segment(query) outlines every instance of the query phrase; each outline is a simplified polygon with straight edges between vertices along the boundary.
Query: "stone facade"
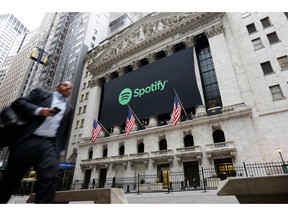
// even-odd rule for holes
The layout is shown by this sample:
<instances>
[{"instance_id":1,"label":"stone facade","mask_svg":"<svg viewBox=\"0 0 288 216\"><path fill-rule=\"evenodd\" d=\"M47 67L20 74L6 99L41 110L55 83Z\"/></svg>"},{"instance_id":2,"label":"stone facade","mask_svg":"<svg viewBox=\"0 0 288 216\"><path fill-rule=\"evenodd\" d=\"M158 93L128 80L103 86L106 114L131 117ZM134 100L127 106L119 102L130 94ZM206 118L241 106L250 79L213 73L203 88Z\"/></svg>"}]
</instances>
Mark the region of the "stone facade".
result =
<instances>
[{"instance_id":1,"label":"stone facade","mask_svg":"<svg viewBox=\"0 0 288 216\"><path fill-rule=\"evenodd\" d=\"M91 170L91 179L100 177L100 169L107 169L106 177L130 177L139 174L156 174L160 164L167 164L169 170L183 172L185 162L196 162L199 167L214 167L221 164L221 159L229 161L232 166L240 165L244 162L277 161L281 159L275 149L282 148L283 158L288 158L287 132L288 112L287 104L288 86L288 70L280 67L277 58L287 56L288 44L288 25L287 18L284 13L253 13L244 18L240 13L152 13L119 33L104 41L97 47L89 52L86 59L86 66L83 73L82 84L89 81L89 87L80 91L74 121L68 153L70 154L77 149L77 158L74 179L85 179L85 171ZM175 128L170 120L167 125L157 126L157 117L151 117L148 126L143 130L137 130L136 126L127 137L116 124L113 131L108 138L102 131L95 144L90 141L93 118L98 116L102 84L125 74L125 70L128 66L135 70L139 67L139 61L146 58L149 64L156 61L155 54L161 51L168 56L173 54L173 47L181 42L186 48L195 46L196 39L200 34L204 35L208 40L219 86L222 103L220 107L208 109L207 105L196 107L192 119L179 122ZM199 67L195 53L194 57L196 78L203 103L205 102ZM283 95L280 99L274 99L269 88L276 85L280 85ZM274 72L264 76L261 63L270 61ZM215 142L212 135L216 131L222 131L226 139L222 142ZM263 45L263 49L255 50L252 41L256 38L261 38ZM188 135L193 136L194 146L184 147L184 138ZM278 35L279 41L275 43L268 42L267 35L274 32ZM249 34L246 27L252 23L256 26L257 31ZM167 149L159 151L159 144L164 138L167 142ZM264 28L260 21L268 18L272 25ZM145 151L138 154L138 143L144 143ZM124 155L119 155L119 149L122 145L126 148ZM86 113L78 113L78 108L87 106ZM81 127L75 126L77 121L81 122L81 119L86 119ZM81 96L89 93L88 100L81 100ZM103 157L103 152L105 148L109 149L107 157ZM215 114L209 112L217 110Z\"/></svg>"}]
</instances>

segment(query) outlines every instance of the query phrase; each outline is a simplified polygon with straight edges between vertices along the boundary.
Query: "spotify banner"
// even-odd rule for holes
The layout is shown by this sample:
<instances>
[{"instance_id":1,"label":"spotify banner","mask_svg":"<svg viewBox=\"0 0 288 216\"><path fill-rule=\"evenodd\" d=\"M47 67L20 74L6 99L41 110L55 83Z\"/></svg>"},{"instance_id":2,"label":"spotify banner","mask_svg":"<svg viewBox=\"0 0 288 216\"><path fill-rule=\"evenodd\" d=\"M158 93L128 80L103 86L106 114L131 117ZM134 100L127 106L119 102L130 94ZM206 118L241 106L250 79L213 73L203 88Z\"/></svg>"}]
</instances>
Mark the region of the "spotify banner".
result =
<instances>
[{"instance_id":1,"label":"spotify banner","mask_svg":"<svg viewBox=\"0 0 288 216\"><path fill-rule=\"evenodd\" d=\"M99 120L106 128L113 125L120 125L126 122L128 111L127 103L131 107L139 119L172 112L174 99L174 89L176 90L181 101L185 109L193 107L202 104L195 77L193 56L193 52L192 48L188 48L172 55L158 60L153 63L144 66L136 70L114 79L104 84L102 91L102 93Z\"/></svg>"}]
</instances>

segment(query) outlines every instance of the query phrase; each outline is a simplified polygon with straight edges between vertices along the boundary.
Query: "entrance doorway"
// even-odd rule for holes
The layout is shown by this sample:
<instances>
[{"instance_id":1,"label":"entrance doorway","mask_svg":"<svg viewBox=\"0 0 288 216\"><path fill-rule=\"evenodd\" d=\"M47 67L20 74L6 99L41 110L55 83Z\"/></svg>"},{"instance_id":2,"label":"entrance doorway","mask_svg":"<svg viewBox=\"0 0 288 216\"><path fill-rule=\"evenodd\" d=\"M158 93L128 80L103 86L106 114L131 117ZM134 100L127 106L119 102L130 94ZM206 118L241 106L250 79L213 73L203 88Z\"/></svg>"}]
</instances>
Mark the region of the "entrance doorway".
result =
<instances>
[{"instance_id":1,"label":"entrance doorway","mask_svg":"<svg viewBox=\"0 0 288 216\"><path fill-rule=\"evenodd\" d=\"M170 164L157 164L157 177L159 181L157 182L161 182L163 183L163 187L167 187L169 186L170 178Z\"/></svg>"},{"instance_id":2,"label":"entrance doorway","mask_svg":"<svg viewBox=\"0 0 288 216\"><path fill-rule=\"evenodd\" d=\"M233 168L233 166L231 158L226 158L222 159L216 159L214 160L215 168L219 178L222 180L226 179L227 177L228 175L229 177L229 173Z\"/></svg>"},{"instance_id":3,"label":"entrance doorway","mask_svg":"<svg viewBox=\"0 0 288 216\"><path fill-rule=\"evenodd\" d=\"M83 189L88 189L89 187L90 180L91 176L91 170L85 170L85 174L84 179Z\"/></svg>"},{"instance_id":4,"label":"entrance doorway","mask_svg":"<svg viewBox=\"0 0 288 216\"><path fill-rule=\"evenodd\" d=\"M104 169L100 169L99 178L99 188L104 188L105 187L106 179L107 169L106 168Z\"/></svg>"},{"instance_id":5,"label":"entrance doorway","mask_svg":"<svg viewBox=\"0 0 288 216\"><path fill-rule=\"evenodd\" d=\"M194 185L194 183L199 186L200 184L199 168L198 161L192 161L188 162L183 162L184 172L184 186L182 183L182 187L187 188L192 188Z\"/></svg>"}]
</instances>

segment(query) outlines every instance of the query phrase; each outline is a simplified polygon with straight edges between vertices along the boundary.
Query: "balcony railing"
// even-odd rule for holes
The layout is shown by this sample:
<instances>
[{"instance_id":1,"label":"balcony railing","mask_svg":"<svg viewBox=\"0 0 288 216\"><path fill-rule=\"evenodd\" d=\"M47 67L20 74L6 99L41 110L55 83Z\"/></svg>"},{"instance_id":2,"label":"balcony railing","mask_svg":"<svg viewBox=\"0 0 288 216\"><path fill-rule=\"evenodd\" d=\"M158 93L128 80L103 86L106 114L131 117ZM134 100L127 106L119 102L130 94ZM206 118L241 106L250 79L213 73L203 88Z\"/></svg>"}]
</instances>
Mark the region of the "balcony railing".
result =
<instances>
[{"instance_id":1,"label":"balcony railing","mask_svg":"<svg viewBox=\"0 0 288 216\"><path fill-rule=\"evenodd\" d=\"M105 157L103 158L97 158L89 159L81 160L80 166L82 167L93 166L101 166L108 167L110 163L110 157Z\"/></svg>"},{"instance_id":2,"label":"balcony railing","mask_svg":"<svg viewBox=\"0 0 288 216\"><path fill-rule=\"evenodd\" d=\"M202 158L202 153L201 146L191 146L189 147L181 148L177 148L176 151L177 151L175 155L177 158L177 159L179 162L186 159L196 159L200 161Z\"/></svg>"},{"instance_id":3,"label":"balcony railing","mask_svg":"<svg viewBox=\"0 0 288 216\"><path fill-rule=\"evenodd\" d=\"M129 155L129 160L131 164L141 163L148 164L149 160L149 153L145 152L142 153L132 154Z\"/></svg>"},{"instance_id":4,"label":"balcony railing","mask_svg":"<svg viewBox=\"0 0 288 216\"><path fill-rule=\"evenodd\" d=\"M173 152L173 150L169 149L167 150L153 151L152 150L151 155L150 157L153 164L155 164L157 162L172 162L174 157Z\"/></svg>"},{"instance_id":5,"label":"balcony railing","mask_svg":"<svg viewBox=\"0 0 288 216\"><path fill-rule=\"evenodd\" d=\"M233 141L229 141L227 142L222 142L211 144L207 144L206 147L206 152L208 159L212 160L215 156L229 156L233 158L235 158L236 154L236 148Z\"/></svg>"},{"instance_id":6,"label":"balcony railing","mask_svg":"<svg viewBox=\"0 0 288 216\"><path fill-rule=\"evenodd\" d=\"M121 155L117 156L111 156L111 160L110 163L112 166L113 169L115 165L119 165L122 164L123 166L127 166L128 161L129 157L128 155Z\"/></svg>"}]
</instances>

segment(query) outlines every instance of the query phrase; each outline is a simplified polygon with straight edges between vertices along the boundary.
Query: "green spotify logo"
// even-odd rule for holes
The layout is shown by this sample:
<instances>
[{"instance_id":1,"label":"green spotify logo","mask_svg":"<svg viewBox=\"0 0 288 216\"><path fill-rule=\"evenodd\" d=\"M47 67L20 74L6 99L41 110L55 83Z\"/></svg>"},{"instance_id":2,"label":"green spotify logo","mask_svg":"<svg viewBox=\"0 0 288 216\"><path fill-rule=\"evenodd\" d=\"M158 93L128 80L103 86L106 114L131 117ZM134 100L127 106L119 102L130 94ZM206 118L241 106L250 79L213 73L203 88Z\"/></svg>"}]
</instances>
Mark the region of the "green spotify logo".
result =
<instances>
[{"instance_id":1,"label":"green spotify logo","mask_svg":"<svg viewBox=\"0 0 288 216\"><path fill-rule=\"evenodd\" d=\"M129 103L132 98L133 95L133 97L137 98L137 97L141 98L143 95L148 94L155 91L163 91L165 88L168 81L169 80L163 80L165 81L159 80L158 80L143 88L135 88L132 96L132 90L130 88L126 88L120 92L118 99L121 105L125 105Z\"/></svg>"},{"instance_id":2,"label":"green spotify logo","mask_svg":"<svg viewBox=\"0 0 288 216\"><path fill-rule=\"evenodd\" d=\"M122 93L120 93L118 98L119 102L121 105L125 105L129 103L132 97L132 90L129 88L125 88L125 89L120 92Z\"/></svg>"}]
</instances>

